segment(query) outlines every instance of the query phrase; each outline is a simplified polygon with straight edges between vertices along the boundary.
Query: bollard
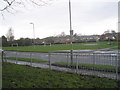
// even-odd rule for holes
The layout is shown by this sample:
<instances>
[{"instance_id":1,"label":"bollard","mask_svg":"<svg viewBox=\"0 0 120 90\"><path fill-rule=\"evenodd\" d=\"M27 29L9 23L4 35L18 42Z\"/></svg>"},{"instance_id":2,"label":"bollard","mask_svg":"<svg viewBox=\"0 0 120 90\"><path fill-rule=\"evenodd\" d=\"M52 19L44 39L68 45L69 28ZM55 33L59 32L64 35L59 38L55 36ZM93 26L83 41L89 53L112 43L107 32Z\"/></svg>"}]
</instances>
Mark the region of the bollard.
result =
<instances>
[{"instance_id":1,"label":"bollard","mask_svg":"<svg viewBox=\"0 0 120 90\"><path fill-rule=\"evenodd\" d=\"M49 53L48 52L49 56L48 54L49 64L49 69L51 69L51 59L50 61L51 57L51 54Z\"/></svg>"}]
</instances>

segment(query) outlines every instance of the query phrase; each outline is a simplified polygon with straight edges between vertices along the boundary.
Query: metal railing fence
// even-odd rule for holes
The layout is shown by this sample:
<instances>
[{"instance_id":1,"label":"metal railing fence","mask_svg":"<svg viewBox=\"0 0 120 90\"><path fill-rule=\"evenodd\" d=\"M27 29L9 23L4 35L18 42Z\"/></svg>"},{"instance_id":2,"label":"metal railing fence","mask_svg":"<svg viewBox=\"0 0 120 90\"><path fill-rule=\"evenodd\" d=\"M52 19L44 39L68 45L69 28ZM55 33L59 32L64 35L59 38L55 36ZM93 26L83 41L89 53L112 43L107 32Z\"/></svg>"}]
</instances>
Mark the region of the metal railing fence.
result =
<instances>
[{"instance_id":1,"label":"metal railing fence","mask_svg":"<svg viewBox=\"0 0 120 90\"><path fill-rule=\"evenodd\" d=\"M5 51L4 54L4 61L14 62L14 63L18 64L22 64L34 66L40 66L36 64L40 64L42 68L43 64L45 68L46 67L47 67L53 70L56 69L60 70L61 69L67 71L69 71L75 73L89 75L93 75L102 77L106 77L114 79L120 80L120 75L119 77L120 69L120 57L119 53L101 53L87 52L73 53L73 62L72 64L70 58L71 54L69 53L48 53L30 52L13 52ZM27 58L26 62L25 60L21 61L20 58ZM36 62L40 60L45 61L47 62ZM38 60L35 62L34 58Z\"/></svg>"}]
</instances>

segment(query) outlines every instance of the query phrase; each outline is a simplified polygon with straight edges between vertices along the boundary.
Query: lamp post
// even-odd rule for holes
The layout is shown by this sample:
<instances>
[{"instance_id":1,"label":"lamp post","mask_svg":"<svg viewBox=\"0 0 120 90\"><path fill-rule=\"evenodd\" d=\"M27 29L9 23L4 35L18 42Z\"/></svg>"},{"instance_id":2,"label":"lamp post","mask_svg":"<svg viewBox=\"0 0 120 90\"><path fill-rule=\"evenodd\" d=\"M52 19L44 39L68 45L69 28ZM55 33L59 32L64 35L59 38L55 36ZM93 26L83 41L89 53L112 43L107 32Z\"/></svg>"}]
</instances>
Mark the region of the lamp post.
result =
<instances>
[{"instance_id":1,"label":"lamp post","mask_svg":"<svg viewBox=\"0 0 120 90\"><path fill-rule=\"evenodd\" d=\"M71 4L70 0L69 1L69 13L70 25L70 32L71 44L70 56L71 60L71 64L73 64L73 46L72 42L73 36L72 24L71 15Z\"/></svg>"},{"instance_id":2,"label":"lamp post","mask_svg":"<svg viewBox=\"0 0 120 90\"><path fill-rule=\"evenodd\" d=\"M34 23L30 22L32 23L29 23L33 25L33 45L35 45L35 32Z\"/></svg>"}]
</instances>

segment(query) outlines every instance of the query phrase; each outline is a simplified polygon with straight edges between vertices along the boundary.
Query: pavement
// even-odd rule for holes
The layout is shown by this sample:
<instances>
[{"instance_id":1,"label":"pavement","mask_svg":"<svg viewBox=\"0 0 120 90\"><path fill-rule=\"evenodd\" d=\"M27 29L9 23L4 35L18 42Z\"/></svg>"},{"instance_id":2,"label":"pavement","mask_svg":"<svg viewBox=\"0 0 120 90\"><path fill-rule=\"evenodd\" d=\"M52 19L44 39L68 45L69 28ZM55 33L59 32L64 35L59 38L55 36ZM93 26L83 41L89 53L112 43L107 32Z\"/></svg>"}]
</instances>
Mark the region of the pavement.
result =
<instances>
[{"instance_id":1,"label":"pavement","mask_svg":"<svg viewBox=\"0 0 120 90\"><path fill-rule=\"evenodd\" d=\"M59 71L63 71L71 73L75 73L85 75L93 75L101 77L106 77L112 79L116 79L117 76L118 80L120 80L120 75L116 74L117 73L106 72L100 71L86 70L80 69L78 70L70 68L61 67L49 65L45 63L34 63L21 61L9 60L8 59L3 61L13 63L15 64L26 65L33 67L36 67L45 69L49 69Z\"/></svg>"},{"instance_id":2,"label":"pavement","mask_svg":"<svg viewBox=\"0 0 120 90\"><path fill-rule=\"evenodd\" d=\"M107 53L120 53L120 49L118 49L114 50L109 48L106 48L102 49L94 49L96 50L90 49L78 50L73 50L73 52L80 52L85 53L83 52L89 53L90 52L97 53L95 52L104 53L102 52ZM70 50L55 50L58 51L69 51L70 53Z\"/></svg>"}]
</instances>

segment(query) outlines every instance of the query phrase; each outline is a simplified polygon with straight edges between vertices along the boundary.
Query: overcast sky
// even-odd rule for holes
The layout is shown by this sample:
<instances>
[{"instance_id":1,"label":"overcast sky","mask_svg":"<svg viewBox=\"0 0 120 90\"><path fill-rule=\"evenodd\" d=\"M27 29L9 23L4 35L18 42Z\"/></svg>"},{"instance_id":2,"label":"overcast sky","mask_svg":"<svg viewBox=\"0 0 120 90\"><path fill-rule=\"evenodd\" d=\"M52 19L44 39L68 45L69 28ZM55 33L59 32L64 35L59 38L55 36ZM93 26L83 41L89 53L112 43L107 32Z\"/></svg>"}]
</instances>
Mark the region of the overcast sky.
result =
<instances>
[{"instance_id":1,"label":"overcast sky","mask_svg":"<svg viewBox=\"0 0 120 90\"><path fill-rule=\"evenodd\" d=\"M2 16L0 16L0 36L5 35L10 27L12 27L14 31L15 40L21 37L27 38L25 37L33 38L33 33L32 24L29 23L32 22L33 22L35 26L35 37L43 38L46 37L60 34L62 32L66 32L64 33L69 34L69 11L68 13L69 7L68 9L69 5L68 0L51 0L47 5L40 7L35 6L33 5L29 5L25 8L21 7L16 7L17 12L14 12L14 14L9 14L11 13L4 12L4 20ZM118 1L120 0L71 0L72 10L72 27L74 31L74 33L76 33L84 35L101 34L105 31L109 29L109 30L113 30L117 31L118 13Z\"/></svg>"}]
</instances>

